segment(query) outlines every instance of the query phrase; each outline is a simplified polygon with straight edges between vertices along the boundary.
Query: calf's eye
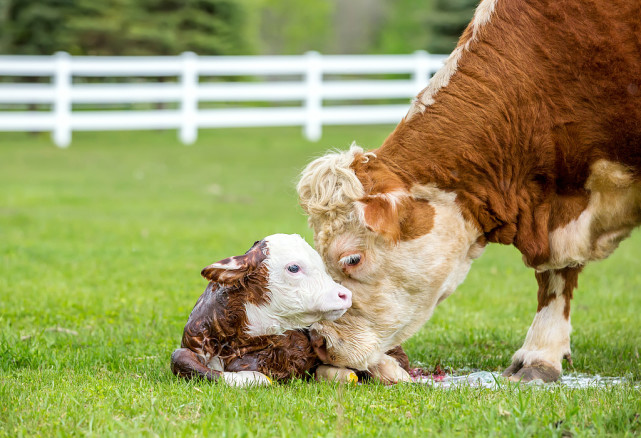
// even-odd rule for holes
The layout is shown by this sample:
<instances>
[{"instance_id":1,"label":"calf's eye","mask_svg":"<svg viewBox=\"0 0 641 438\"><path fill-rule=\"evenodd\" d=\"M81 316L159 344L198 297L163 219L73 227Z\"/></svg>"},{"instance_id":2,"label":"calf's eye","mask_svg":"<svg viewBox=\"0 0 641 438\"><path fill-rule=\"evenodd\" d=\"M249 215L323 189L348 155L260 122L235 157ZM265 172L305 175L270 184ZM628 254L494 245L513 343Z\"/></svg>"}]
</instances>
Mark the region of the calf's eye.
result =
<instances>
[{"instance_id":1,"label":"calf's eye","mask_svg":"<svg viewBox=\"0 0 641 438\"><path fill-rule=\"evenodd\" d=\"M295 265L289 265L287 268L288 271L292 273L296 273L299 272L300 268L299 266L294 264Z\"/></svg>"}]
</instances>

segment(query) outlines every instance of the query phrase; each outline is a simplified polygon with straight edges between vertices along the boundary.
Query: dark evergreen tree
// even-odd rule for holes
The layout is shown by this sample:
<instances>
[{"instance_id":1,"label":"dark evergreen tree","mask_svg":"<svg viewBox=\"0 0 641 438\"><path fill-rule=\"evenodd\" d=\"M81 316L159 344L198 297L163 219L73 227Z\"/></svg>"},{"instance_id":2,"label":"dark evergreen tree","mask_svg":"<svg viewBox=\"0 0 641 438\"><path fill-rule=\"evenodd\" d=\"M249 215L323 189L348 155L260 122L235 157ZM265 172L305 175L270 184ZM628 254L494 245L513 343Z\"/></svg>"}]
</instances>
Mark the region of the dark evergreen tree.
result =
<instances>
[{"instance_id":1,"label":"dark evergreen tree","mask_svg":"<svg viewBox=\"0 0 641 438\"><path fill-rule=\"evenodd\" d=\"M4 53L34 54L50 54L61 49L79 55L174 55L186 51L193 51L201 55L252 53L242 0L5 0L0 0L0 47Z\"/></svg>"},{"instance_id":2,"label":"dark evergreen tree","mask_svg":"<svg viewBox=\"0 0 641 438\"><path fill-rule=\"evenodd\" d=\"M140 18L132 29L132 35L136 36L139 46L143 50L159 54L176 54L185 51L192 51L202 55L248 54L253 51L249 42L247 25L243 4L233 0L140 0L139 7L142 14L149 19Z\"/></svg>"},{"instance_id":3,"label":"dark evergreen tree","mask_svg":"<svg viewBox=\"0 0 641 438\"><path fill-rule=\"evenodd\" d=\"M434 5L434 9L427 19L427 24L431 30L431 37L428 45L427 50L433 53L450 53L454 48L459 38L467 26L473 16L478 0L435 0Z\"/></svg>"},{"instance_id":4,"label":"dark evergreen tree","mask_svg":"<svg viewBox=\"0 0 641 438\"><path fill-rule=\"evenodd\" d=\"M135 50L135 40L131 35L131 27L141 14L139 13L136 0L73 0L74 6L73 11L64 19L67 31L63 36L66 50L75 55L123 55L130 54L131 50Z\"/></svg>"},{"instance_id":5,"label":"dark evergreen tree","mask_svg":"<svg viewBox=\"0 0 641 438\"><path fill-rule=\"evenodd\" d=\"M80 13L69 19L69 26L81 52L93 54L132 55L148 54L163 55L174 55L186 51L193 51L200 55L213 55L247 53L251 52L244 23L244 11L241 3L233 0L104 0L100 3L93 0L75 0Z\"/></svg>"},{"instance_id":6,"label":"dark evergreen tree","mask_svg":"<svg viewBox=\"0 0 641 438\"><path fill-rule=\"evenodd\" d=\"M26 54L30 55L43 54L51 54L57 51L66 49L62 40L65 30L65 17L69 14L73 7L74 0L0 0L0 52L11 54Z\"/></svg>"}]
</instances>

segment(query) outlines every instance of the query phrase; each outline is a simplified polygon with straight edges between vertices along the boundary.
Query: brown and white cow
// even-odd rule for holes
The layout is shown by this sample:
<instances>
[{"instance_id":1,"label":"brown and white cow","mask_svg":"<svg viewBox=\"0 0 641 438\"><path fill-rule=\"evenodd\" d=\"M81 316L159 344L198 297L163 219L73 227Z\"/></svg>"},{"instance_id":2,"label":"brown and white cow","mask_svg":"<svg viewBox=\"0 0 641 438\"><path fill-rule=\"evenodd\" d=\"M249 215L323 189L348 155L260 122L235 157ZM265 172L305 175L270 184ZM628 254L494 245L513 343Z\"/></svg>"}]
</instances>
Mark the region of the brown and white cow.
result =
<instances>
[{"instance_id":1,"label":"brown and white cow","mask_svg":"<svg viewBox=\"0 0 641 438\"><path fill-rule=\"evenodd\" d=\"M368 370L389 381L408 380L408 376L383 352L414 334L431 315L436 305L454 291L489 241L517 246L526 264L535 269L538 286L538 309L523 345L504 374L514 379L555 381L561 375L563 358L570 358L570 301L583 265L607 257L641 220L641 2L626 0L483 0L451 56L413 103L409 112L379 149L367 152L354 145L346 152L329 154L308 164L298 184L299 197L315 233L316 246L333 276L353 291L353 307L339 320L315 325L327 342L328 360L336 365Z\"/></svg>"}]
</instances>

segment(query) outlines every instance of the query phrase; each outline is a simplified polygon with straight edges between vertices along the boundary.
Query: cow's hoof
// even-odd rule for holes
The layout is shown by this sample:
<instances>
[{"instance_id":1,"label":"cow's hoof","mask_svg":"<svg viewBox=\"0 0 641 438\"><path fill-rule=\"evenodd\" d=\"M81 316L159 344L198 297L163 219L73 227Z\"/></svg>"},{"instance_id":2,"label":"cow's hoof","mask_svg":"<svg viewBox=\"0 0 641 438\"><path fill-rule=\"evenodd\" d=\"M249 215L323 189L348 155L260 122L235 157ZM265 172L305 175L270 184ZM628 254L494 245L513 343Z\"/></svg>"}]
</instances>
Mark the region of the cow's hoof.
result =
<instances>
[{"instance_id":1,"label":"cow's hoof","mask_svg":"<svg viewBox=\"0 0 641 438\"><path fill-rule=\"evenodd\" d=\"M315 377L317 381L327 381L341 383L358 383L358 377L354 371L350 369L344 368L335 367L328 365L322 365L317 368L315 373Z\"/></svg>"},{"instance_id":2,"label":"cow's hoof","mask_svg":"<svg viewBox=\"0 0 641 438\"><path fill-rule=\"evenodd\" d=\"M382 360L376 365L369 370L373 377L385 384L394 384L402 382L413 382L408 372L401 367L396 359L384 354Z\"/></svg>"},{"instance_id":3,"label":"cow's hoof","mask_svg":"<svg viewBox=\"0 0 641 438\"><path fill-rule=\"evenodd\" d=\"M540 363L527 366L523 366L522 363L514 362L503 372L502 376L510 378L508 379L515 382L530 382L536 380L541 380L544 382L554 382L558 380L561 374L560 370L548 363Z\"/></svg>"}]
</instances>

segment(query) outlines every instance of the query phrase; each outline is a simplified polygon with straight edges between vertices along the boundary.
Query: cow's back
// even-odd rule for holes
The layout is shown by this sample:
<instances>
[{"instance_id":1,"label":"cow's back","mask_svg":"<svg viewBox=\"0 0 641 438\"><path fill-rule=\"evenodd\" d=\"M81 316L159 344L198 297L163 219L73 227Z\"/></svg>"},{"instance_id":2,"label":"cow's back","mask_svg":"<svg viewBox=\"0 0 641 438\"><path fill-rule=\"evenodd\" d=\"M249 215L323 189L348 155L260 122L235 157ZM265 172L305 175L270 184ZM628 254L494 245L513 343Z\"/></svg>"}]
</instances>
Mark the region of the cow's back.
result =
<instances>
[{"instance_id":1,"label":"cow's back","mask_svg":"<svg viewBox=\"0 0 641 438\"><path fill-rule=\"evenodd\" d=\"M621 1L600 0L594 1L573 0L567 1L540 0L539 2L497 2L497 18L510 17L515 21L512 25L527 32L521 41L526 44L519 47L515 40L513 50L537 63L529 70L541 76L533 78L550 108L557 146L568 148L567 154L603 154L603 158L633 166L638 169L641 164L641 2L625 0ZM505 7L505 15L499 12Z\"/></svg>"}]
</instances>

